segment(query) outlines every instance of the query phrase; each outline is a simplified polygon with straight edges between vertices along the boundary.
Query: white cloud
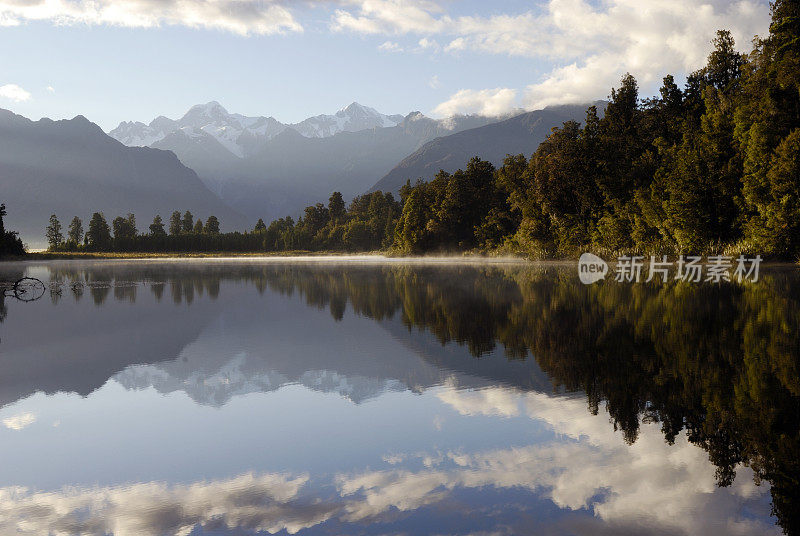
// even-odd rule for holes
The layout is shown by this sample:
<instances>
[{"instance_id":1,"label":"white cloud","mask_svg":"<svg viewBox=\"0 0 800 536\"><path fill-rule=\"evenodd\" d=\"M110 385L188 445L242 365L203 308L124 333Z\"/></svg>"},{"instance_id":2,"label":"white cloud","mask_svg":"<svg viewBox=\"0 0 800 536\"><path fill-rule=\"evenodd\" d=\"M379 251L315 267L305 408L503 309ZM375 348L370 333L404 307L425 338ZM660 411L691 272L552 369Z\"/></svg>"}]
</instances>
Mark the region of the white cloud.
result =
<instances>
[{"instance_id":1,"label":"white cloud","mask_svg":"<svg viewBox=\"0 0 800 536\"><path fill-rule=\"evenodd\" d=\"M229 480L169 486L159 482L134 484L124 486L82 489L71 487L52 492L33 492L21 487L0 488L0 531L4 534L82 534L89 536L112 534L123 536L186 535L197 525L231 529L244 528L271 533L285 531L291 534L326 521L340 506L318 502L310 504L297 500L298 494L308 479L307 475L294 478L278 474L253 475L245 474Z\"/></svg>"},{"instance_id":2,"label":"white cloud","mask_svg":"<svg viewBox=\"0 0 800 536\"><path fill-rule=\"evenodd\" d=\"M438 75L435 75L430 78L428 85L433 89L437 89L441 87L441 83L439 79Z\"/></svg>"},{"instance_id":3,"label":"white cloud","mask_svg":"<svg viewBox=\"0 0 800 536\"><path fill-rule=\"evenodd\" d=\"M51 86L47 86L46 89L47 91L51 93L55 93L55 88Z\"/></svg>"},{"instance_id":4,"label":"white cloud","mask_svg":"<svg viewBox=\"0 0 800 536\"><path fill-rule=\"evenodd\" d=\"M10 100L16 102L21 102L30 100L31 94L21 87L15 84L8 84L0 86L0 98Z\"/></svg>"},{"instance_id":5,"label":"white cloud","mask_svg":"<svg viewBox=\"0 0 800 536\"><path fill-rule=\"evenodd\" d=\"M435 33L443 29L449 17L437 18L436 15L442 11L436 2L425 0L360 0L352 3L358 4L357 13L346 9L337 9L332 17L331 28L335 31L350 31L358 33L371 34Z\"/></svg>"},{"instance_id":6,"label":"white cloud","mask_svg":"<svg viewBox=\"0 0 800 536\"><path fill-rule=\"evenodd\" d=\"M390 52L402 52L403 48L398 44L400 43L389 41L385 41L387 42L382 43L378 48L383 51Z\"/></svg>"},{"instance_id":7,"label":"white cloud","mask_svg":"<svg viewBox=\"0 0 800 536\"><path fill-rule=\"evenodd\" d=\"M419 51L424 51L428 50L433 52L437 52L442 48L436 40L425 37L419 40L418 43Z\"/></svg>"},{"instance_id":8,"label":"white cloud","mask_svg":"<svg viewBox=\"0 0 800 536\"><path fill-rule=\"evenodd\" d=\"M493 89L475 90L463 89L454 94L446 101L440 104L431 112L435 115L447 117L458 114L467 113L475 113L487 116L496 116L505 114L517 107L517 91L509 88L497 88Z\"/></svg>"},{"instance_id":9,"label":"white cloud","mask_svg":"<svg viewBox=\"0 0 800 536\"><path fill-rule=\"evenodd\" d=\"M549 0L540 10L489 16L449 16L438 3L421 0L353 0L350 9L337 9L331 24L333 30L372 34L418 34L428 41L439 35L446 39L445 51L451 53L474 52L540 58L554 65L551 71L525 89L522 104L528 109L537 109L551 104L590 101L606 97L624 73L631 72L645 88L652 90L665 74L684 74L702 66L711 48L710 42L718 29L730 29L742 49L747 49L753 36L768 32L769 12L767 0L707 0L701 3L691 0L610 0L594 5L587 0ZM475 99L473 111L480 111L485 104ZM454 106L448 101L439 108L449 109ZM507 101L510 111L518 103Z\"/></svg>"},{"instance_id":10,"label":"white cloud","mask_svg":"<svg viewBox=\"0 0 800 536\"><path fill-rule=\"evenodd\" d=\"M48 21L60 25L84 24L93 25L107 25L148 28L163 25L179 25L197 28L208 28L224 30L243 35L252 34L270 34L302 31L302 27L287 8L279 1L239 0L39 0L30 1L0 0L0 26L18 25L28 21Z\"/></svg>"},{"instance_id":11,"label":"white cloud","mask_svg":"<svg viewBox=\"0 0 800 536\"><path fill-rule=\"evenodd\" d=\"M31 413L25 413L16 415L3 419L3 425L12 430L21 430L28 426L36 421L36 416Z\"/></svg>"},{"instance_id":12,"label":"white cloud","mask_svg":"<svg viewBox=\"0 0 800 536\"><path fill-rule=\"evenodd\" d=\"M731 488L721 489L716 486L713 466L706 452L688 442L685 434L681 434L673 445L666 444L658 424L643 424L637 443L629 446L608 422L606 415L595 416L586 411L584 399L559 397L498 387L471 391L449 387L437 397L464 415L525 415L545 424L560 436L560 440L527 446L474 453L450 452L443 456L429 459L425 470L411 471L400 468L338 476L338 486L342 496L354 498L346 507L345 519L354 521L373 518L392 510L408 511L444 500L456 487L477 489L485 487L525 489L543 495L564 510L588 509L612 527L654 527L657 532L702 535L722 533L734 535L763 534L779 535L780 530L765 519L742 513L768 492L768 486L756 487L751 469L743 468Z\"/></svg>"}]
</instances>

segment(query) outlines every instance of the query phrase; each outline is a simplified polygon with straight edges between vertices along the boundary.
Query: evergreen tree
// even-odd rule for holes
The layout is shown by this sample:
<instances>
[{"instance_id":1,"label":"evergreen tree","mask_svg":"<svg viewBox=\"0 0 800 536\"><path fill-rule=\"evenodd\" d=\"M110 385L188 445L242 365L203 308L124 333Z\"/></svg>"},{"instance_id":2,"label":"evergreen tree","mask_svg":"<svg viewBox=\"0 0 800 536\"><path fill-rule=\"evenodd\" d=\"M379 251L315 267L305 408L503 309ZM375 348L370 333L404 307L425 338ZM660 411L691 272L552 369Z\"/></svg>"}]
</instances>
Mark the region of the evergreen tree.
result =
<instances>
[{"instance_id":1,"label":"evergreen tree","mask_svg":"<svg viewBox=\"0 0 800 536\"><path fill-rule=\"evenodd\" d=\"M176 236L180 234L183 229L183 225L180 211L174 211L170 217L169 224L169 234L172 236Z\"/></svg>"},{"instance_id":2,"label":"evergreen tree","mask_svg":"<svg viewBox=\"0 0 800 536\"><path fill-rule=\"evenodd\" d=\"M90 220L86 237L88 246L91 250L98 251L104 251L110 249L112 245L111 232L110 228L103 214L95 212Z\"/></svg>"},{"instance_id":3,"label":"evergreen tree","mask_svg":"<svg viewBox=\"0 0 800 536\"><path fill-rule=\"evenodd\" d=\"M166 234L164 226L163 221L160 215L156 215L153 220L149 227L150 235L157 237L161 237L166 236Z\"/></svg>"},{"instance_id":4,"label":"evergreen tree","mask_svg":"<svg viewBox=\"0 0 800 536\"><path fill-rule=\"evenodd\" d=\"M64 241L64 237L62 231L62 226L56 215L52 214L49 219L49 224L46 230L46 236L49 246L49 250L54 251L58 249Z\"/></svg>"},{"instance_id":5,"label":"evergreen tree","mask_svg":"<svg viewBox=\"0 0 800 536\"><path fill-rule=\"evenodd\" d=\"M68 238L71 243L77 246L81 243L84 235L82 221L79 217L75 216L70 223L68 230Z\"/></svg>"},{"instance_id":6,"label":"evergreen tree","mask_svg":"<svg viewBox=\"0 0 800 536\"><path fill-rule=\"evenodd\" d=\"M203 223L201 219L198 218L194 225L192 233L196 234L202 234L204 229Z\"/></svg>"},{"instance_id":7,"label":"evergreen tree","mask_svg":"<svg viewBox=\"0 0 800 536\"><path fill-rule=\"evenodd\" d=\"M181 229L183 233L192 233L194 229L193 215L188 209L183 215L181 222Z\"/></svg>"},{"instance_id":8,"label":"evergreen tree","mask_svg":"<svg viewBox=\"0 0 800 536\"><path fill-rule=\"evenodd\" d=\"M342 194L337 191L332 194L329 199L328 209L330 220L335 223L340 223L344 219L346 212L345 205Z\"/></svg>"},{"instance_id":9,"label":"evergreen tree","mask_svg":"<svg viewBox=\"0 0 800 536\"><path fill-rule=\"evenodd\" d=\"M0 206L0 257L7 255L13 255L17 256L25 254L24 246L21 240L15 231L7 231L5 227L4 219L7 214L6 207L3 202Z\"/></svg>"},{"instance_id":10,"label":"evergreen tree","mask_svg":"<svg viewBox=\"0 0 800 536\"><path fill-rule=\"evenodd\" d=\"M263 232L267 230L267 227L264 222L263 219L259 218L254 228L254 232L256 233Z\"/></svg>"},{"instance_id":11,"label":"evergreen tree","mask_svg":"<svg viewBox=\"0 0 800 536\"><path fill-rule=\"evenodd\" d=\"M204 232L210 234L220 234L220 225L218 219L213 214L207 218L204 228Z\"/></svg>"}]
</instances>

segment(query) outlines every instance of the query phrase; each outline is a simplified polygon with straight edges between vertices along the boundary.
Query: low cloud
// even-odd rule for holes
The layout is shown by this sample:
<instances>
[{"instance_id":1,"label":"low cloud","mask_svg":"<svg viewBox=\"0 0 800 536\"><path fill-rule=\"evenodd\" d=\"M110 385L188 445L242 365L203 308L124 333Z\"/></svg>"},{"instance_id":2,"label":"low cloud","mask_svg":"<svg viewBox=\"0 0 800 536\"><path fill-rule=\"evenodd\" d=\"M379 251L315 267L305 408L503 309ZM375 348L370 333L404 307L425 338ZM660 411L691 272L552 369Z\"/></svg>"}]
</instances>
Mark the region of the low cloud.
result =
<instances>
[{"instance_id":1,"label":"low cloud","mask_svg":"<svg viewBox=\"0 0 800 536\"><path fill-rule=\"evenodd\" d=\"M21 87L15 84L8 84L0 86L0 98L10 100L16 102L21 102L30 100L31 94Z\"/></svg>"},{"instance_id":2,"label":"low cloud","mask_svg":"<svg viewBox=\"0 0 800 536\"><path fill-rule=\"evenodd\" d=\"M488 116L499 116L509 112L517 107L517 91L509 88L496 88L492 89L477 90L463 89L454 94L446 101L440 104L431 112L435 115L447 117L458 114L473 113Z\"/></svg>"},{"instance_id":3,"label":"low cloud","mask_svg":"<svg viewBox=\"0 0 800 536\"><path fill-rule=\"evenodd\" d=\"M196 28L218 29L243 35L254 34L264 35L289 32L299 32L303 29L283 2L256 0L42 0L21 1L14 0L0 0L0 26L14 26L30 21L49 21L58 25L84 24L89 25L106 25L149 28L164 25L178 25Z\"/></svg>"}]
</instances>

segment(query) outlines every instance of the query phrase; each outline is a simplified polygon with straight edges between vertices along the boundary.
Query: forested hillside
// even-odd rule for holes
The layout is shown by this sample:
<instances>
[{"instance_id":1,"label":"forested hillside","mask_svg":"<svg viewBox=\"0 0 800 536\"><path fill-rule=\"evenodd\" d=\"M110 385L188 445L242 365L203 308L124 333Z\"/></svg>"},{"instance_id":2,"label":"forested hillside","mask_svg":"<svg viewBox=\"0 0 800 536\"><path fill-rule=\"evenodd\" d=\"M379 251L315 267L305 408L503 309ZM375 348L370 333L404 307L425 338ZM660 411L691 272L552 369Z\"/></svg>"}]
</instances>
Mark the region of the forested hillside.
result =
<instances>
[{"instance_id":1,"label":"forested hillside","mask_svg":"<svg viewBox=\"0 0 800 536\"><path fill-rule=\"evenodd\" d=\"M690 75L681 89L672 76L666 76L657 97L641 99L635 78L628 74L612 92L603 118L591 106L582 125L571 120L552 132L529 159L524 155L508 156L500 169L476 158L463 170L439 173L431 182L408 183L401 191L402 210L396 224L387 221L383 241L402 253L500 249L535 257L573 256L586 249L601 252L677 253L744 252L794 260L800 252L800 9L796 2L775 2L769 37L755 40L751 54L737 53L730 32L719 31L706 66ZM302 239L293 241L294 247L323 248L345 247L334 238L333 225L320 204L294 225Z\"/></svg>"},{"instance_id":2,"label":"forested hillside","mask_svg":"<svg viewBox=\"0 0 800 536\"><path fill-rule=\"evenodd\" d=\"M405 254L468 250L501 251L539 258L575 256L587 250L603 253L751 253L775 259L796 260L800 254L800 7L797 2L775 1L769 37L755 40L752 53L739 54L729 31L718 31L706 66L690 75L681 89L672 76L665 76L658 96L641 99L635 77L627 74L612 92L603 117L591 106L582 124L572 120L553 130L532 156L508 155L500 168L474 157L463 171L439 172L432 181L412 184L409 176L398 201L391 193L375 192L357 198L347 207L340 192L333 193L327 206L321 203L307 207L297 222L289 217L258 225L244 242L265 251L390 249ZM224 235L215 237L212 247L225 249ZM230 235L242 248L241 235Z\"/></svg>"}]
</instances>

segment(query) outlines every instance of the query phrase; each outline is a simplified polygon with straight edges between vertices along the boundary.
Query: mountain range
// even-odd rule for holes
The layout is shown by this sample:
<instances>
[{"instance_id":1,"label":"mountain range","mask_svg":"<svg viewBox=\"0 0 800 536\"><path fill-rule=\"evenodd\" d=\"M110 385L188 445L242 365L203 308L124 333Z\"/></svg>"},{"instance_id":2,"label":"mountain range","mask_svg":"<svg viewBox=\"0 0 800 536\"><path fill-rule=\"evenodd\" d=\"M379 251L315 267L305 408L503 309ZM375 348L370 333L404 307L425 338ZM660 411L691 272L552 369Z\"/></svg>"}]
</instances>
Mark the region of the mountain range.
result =
<instances>
[{"instance_id":1,"label":"mountain range","mask_svg":"<svg viewBox=\"0 0 800 536\"><path fill-rule=\"evenodd\" d=\"M418 179L431 180L440 169L450 173L464 166L474 155L500 166L507 155L524 154L529 157L542 141L546 139L553 127L558 126L569 120L580 121L584 120L588 104L553 106L541 110L524 113L498 122L437 138L428 142L404 159L372 187L371 191L397 192L409 179L412 184ZM606 102L602 101L593 103L601 115L604 110Z\"/></svg>"},{"instance_id":2,"label":"mountain range","mask_svg":"<svg viewBox=\"0 0 800 536\"><path fill-rule=\"evenodd\" d=\"M179 161L173 153L152 148L128 147L108 136L99 127L82 116L69 120L54 121L49 119L33 121L6 110L0 110L0 175L3 187L3 201L9 209L8 226L20 232L23 239L31 248L44 247L44 235L50 214L56 213L65 228L74 215L83 219L85 229L93 212L103 211L109 223L114 217L132 212L137 216L140 230L146 229L155 214L160 214L165 221L174 210L191 210L196 217L205 218L212 214L218 217L225 229L240 229L248 223L243 216L229 207L207 188L194 172Z\"/></svg>"},{"instance_id":3,"label":"mountain range","mask_svg":"<svg viewBox=\"0 0 800 536\"><path fill-rule=\"evenodd\" d=\"M177 121L161 116L148 123L123 122L108 135L81 115L71 120L53 121L46 118L35 122L2 109L0 113L0 172L6 192L3 200L11 209L9 223L31 247L44 247L44 231L50 214L56 213L65 225L75 214L86 221L94 211L104 211L108 219L133 211L143 231L156 213L166 220L173 210L191 210L197 217L218 216L225 230L252 228L259 217L266 221L288 215L298 217L305 206L326 201L333 191L341 191L346 199L377 189L396 193L407 180L430 179L441 169L452 173L475 155L499 165L507 154L531 154L552 129L569 120L583 120L587 105L556 106L503 118L467 114L436 120L415 111L404 116L384 114L355 102L334 114L315 116L294 124L284 124L269 116L250 117L230 112L214 101L193 107Z\"/></svg>"},{"instance_id":4,"label":"mountain range","mask_svg":"<svg viewBox=\"0 0 800 536\"><path fill-rule=\"evenodd\" d=\"M246 216L252 224L260 217L266 221L287 215L298 216L306 205L326 201L332 191L339 191L348 199L374 189L397 192L406 179L429 178L440 169L454 171L476 155L499 165L507 153L532 153L553 127L569 120L583 120L586 105L558 106L511 117L490 117L478 115L459 115L443 119L431 119L416 111L403 116L385 114L355 102L333 114L316 116L294 124L284 124L269 116L250 117L229 112L215 100L206 104L193 106L177 121L160 116L149 123L124 122L108 134L127 145L145 145L174 152L183 163L197 172L202 181L226 203Z\"/></svg>"},{"instance_id":5,"label":"mountain range","mask_svg":"<svg viewBox=\"0 0 800 536\"><path fill-rule=\"evenodd\" d=\"M108 134L127 146L152 146L176 132L192 139L212 138L236 157L243 158L252 154L264 143L289 128L308 138L326 138L341 132L355 132L367 129L393 127L404 119L399 115L389 116L355 102L333 114L310 117L296 124L283 124L273 117L258 116L254 117L228 113L218 102L212 101L204 104L194 106L181 118L175 121L160 115L148 124L140 122L123 122Z\"/></svg>"}]
</instances>

